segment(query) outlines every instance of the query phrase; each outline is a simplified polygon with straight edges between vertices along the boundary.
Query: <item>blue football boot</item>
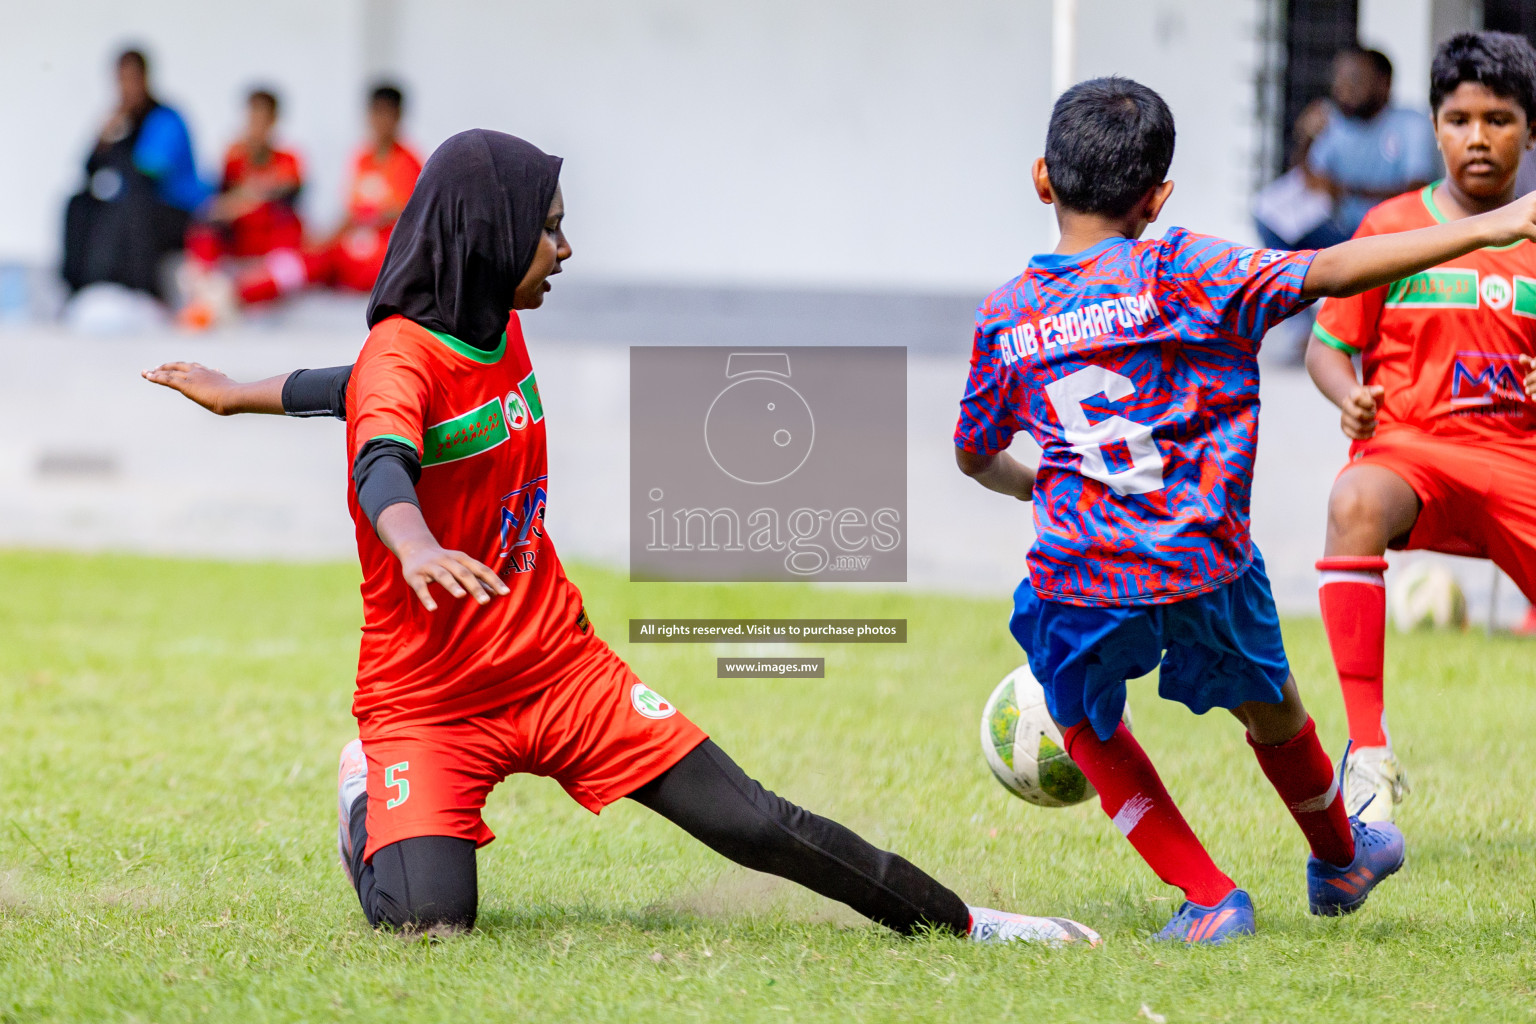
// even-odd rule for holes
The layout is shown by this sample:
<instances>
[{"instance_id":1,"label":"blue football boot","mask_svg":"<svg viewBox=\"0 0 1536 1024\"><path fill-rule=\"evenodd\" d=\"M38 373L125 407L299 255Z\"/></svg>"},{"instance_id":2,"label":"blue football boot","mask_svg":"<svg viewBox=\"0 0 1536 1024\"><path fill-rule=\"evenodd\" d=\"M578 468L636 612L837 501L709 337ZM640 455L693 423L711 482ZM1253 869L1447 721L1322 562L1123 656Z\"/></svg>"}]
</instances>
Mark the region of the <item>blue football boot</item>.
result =
<instances>
[{"instance_id":1,"label":"blue football boot","mask_svg":"<svg viewBox=\"0 0 1536 1024\"><path fill-rule=\"evenodd\" d=\"M1308 857L1307 874L1309 911L1314 915L1339 916L1353 912L1363 904L1374 887L1401 868L1405 859L1405 840L1399 829L1390 821L1365 822L1360 819L1375 800L1373 795L1349 819L1355 846L1355 857L1349 865L1341 867L1330 864L1314 856ZM1338 775L1342 780L1353 744L1352 739L1346 746ZM1339 799L1345 798L1340 785Z\"/></svg>"},{"instance_id":2,"label":"blue football boot","mask_svg":"<svg viewBox=\"0 0 1536 1024\"><path fill-rule=\"evenodd\" d=\"M1248 893L1241 889L1235 889L1214 906L1202 906L1189 901L1184 902L1170 921L1153 939L1160 941L1178 940L1191 944L1219 944L1234 936L1254 934L1256 930L1253 904Z\"/></svg>"},{"instance_id":3,"label":"blue football boot","mask_svg":"<svg viewBox=\"0 0 1536 1024\"><path fill-rule=\"evenodd\" d=\"M1405 859L1405 840L1399 829L1391 822L1365 823L1356 816L1349 818L1355 842L1355 857L1348 866L1338 867L1312 856L1308 858L1307 875L1309 909L1313 915L1336 916L1351 913L1361 906L1375 886L1401 868Z\"/></svg>"}]
</instances>

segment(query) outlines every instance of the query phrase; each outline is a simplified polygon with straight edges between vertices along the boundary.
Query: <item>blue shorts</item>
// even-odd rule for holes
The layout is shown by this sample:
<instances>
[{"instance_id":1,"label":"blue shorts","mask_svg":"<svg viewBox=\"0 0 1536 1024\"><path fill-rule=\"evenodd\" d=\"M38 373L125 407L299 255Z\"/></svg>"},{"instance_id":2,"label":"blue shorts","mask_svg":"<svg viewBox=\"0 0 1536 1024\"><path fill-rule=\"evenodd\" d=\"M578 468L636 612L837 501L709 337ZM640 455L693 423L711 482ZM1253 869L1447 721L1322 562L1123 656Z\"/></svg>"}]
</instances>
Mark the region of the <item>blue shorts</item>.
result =
<instances>
[{"instance_id":1,"label":"blue shorts","mask_svg":"<svg viewBox=\"0 0 1536 1024\"><path fill-rule=\"evenodd\" d=\"M1214 707L1230 709L1247 702L1279 703L1290 672L1282 641L1276 609L1261 557L1255 550L1253 565L1241 576L1214 591L1175 603L1140 606L1085 607L1039 598L1026 578L1015 591L1010 631L1026 653L1032 674L1042 684L1050 714L1064 730L1088 718L1099 739L1108 740L1119 724L1126 700L1126 682L1160 667L1159 694L1202 714Z\"/></svg>"}]
</instances>

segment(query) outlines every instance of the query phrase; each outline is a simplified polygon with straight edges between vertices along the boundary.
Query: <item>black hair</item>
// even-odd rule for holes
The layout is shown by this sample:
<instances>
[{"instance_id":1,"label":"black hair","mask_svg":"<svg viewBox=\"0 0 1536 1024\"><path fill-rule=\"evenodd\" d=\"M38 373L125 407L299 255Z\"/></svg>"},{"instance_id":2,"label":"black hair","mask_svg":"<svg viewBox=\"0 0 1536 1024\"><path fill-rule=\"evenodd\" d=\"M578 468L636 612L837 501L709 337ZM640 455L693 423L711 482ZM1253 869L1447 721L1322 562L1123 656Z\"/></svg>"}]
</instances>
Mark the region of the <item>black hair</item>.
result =
<instances>
[{"instance_id":1,"label":"black hair","mask_svg":"<svg viewBox=\"0 0 1536 1024\"><path fill-rule=\"evenodd\" d=\"M114 65L120 68L125 65L132 64L136 66L141 75L147 76L149 63L146 55L140 48L127 48L120 52Z\"/></svg>"},{"instance_id":2,"label":"black hair","mask_svg":"<svg viewBox=\"0 0 1536 1024\"><path fill-rule=\"evenodd\" d=\"M404 97L402 90L394 84L385 82L375 85L370 92L369 105L386 104L392 106L397 113L403 111Z\"/></svg>"},{"instance_id":3,"label":"black hair","mask_svg":"<svg viewBox=\"0 0 1536 1024\"><path fill-rule=\"evenodd\" d=\"M1164 180L1174 153L1175 127L1171 111L1156 91L1129 79L1115 76L1086 80L1068 89L1055 103L1049 123L1044 157L1057 203L1075 212L1125 216L1150 190Z\"/></svg>"},{"instance_id":4,"label":"black hair","mask_svg":"<svg viewBox=\"0 0 1536 1024\"><path fill-rule=\"evenodd\" d=\"M1393 77L1394 71L1392 63L1384 53L1375 49L1362 49L1357 51L1359 55L1369 62L1376 73L1382 78L1390 81Z\"/></svg>"},{"instance_id":5,"label":"black hair","mask_svg":"<svg viewBox=\"0 0 1536 1024\"><path fill-rule=\"evenodd\" d=\"M274 117L279 113L280 107L279 99L274 91L265 87L258 87L250 90L247 95L247 104L252 105L259 103L266 105Z\"/></svg>"},{"instance_id":6,"label":"black hair","mask_svg":"<svg viewBox=\"0 0 1536 1024\"><path fill-rule=\"evenodd\" d=\"M1464 82L1479 83L1498 96L1514 100L1524 109L1528 121L1536 122L1536 51L1524 36L1501 32L1462 32L1448 39L1436 52L1431 69L1430 105L1432 112L1437 113L1444 100Z\"/></svg>"}]
</instances>

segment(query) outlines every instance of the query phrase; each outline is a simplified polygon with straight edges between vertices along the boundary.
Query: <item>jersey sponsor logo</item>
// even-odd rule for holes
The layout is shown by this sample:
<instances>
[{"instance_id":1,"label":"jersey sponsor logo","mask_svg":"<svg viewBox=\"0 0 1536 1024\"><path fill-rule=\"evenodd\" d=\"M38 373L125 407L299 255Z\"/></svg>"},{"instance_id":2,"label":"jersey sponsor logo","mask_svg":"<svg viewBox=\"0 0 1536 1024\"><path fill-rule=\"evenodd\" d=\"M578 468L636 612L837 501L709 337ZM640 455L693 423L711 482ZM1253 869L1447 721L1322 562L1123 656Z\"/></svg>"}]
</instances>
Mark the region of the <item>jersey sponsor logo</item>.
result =
<instances>
[{"instance_id":1,"label":"jersey sponsor logo","mask_svg":"<svg viewBox=\"0 0 1536 1024\"><path fill-rule=\"evenodd\" d=\"M533 423L542 422L544 415L541 398L535 375L530 369L529 374L518 383L518 390L521 395Z\"/></svg>"},{"instance_id":2,"label":"jersey sponsor logo","mask_svg":"<svg viewBox=\"0 0 1536 1024\"><path fill-rule=\"evenodd\" d=\"M540 476L501 497L500 522L500 548L496 557L510 557L511 571L519 573L532 570L536 565L536 552L532 549L536 540L544 537L543 528L547 498L547 476Z\"/></svg>"},{"instance_id":3,"label":"jersey sponsor logo","mask_svg":"<svg viewBox=\"0 0 1536 1024\"><path fill-rule=\"evenodd\" d=\"M1516 275L1513 280L1513 310L1514 315L1523 317L1536 318L1536 279Z\"/></svg>"},{"instance_id":4,"label":"jersey sponsor logo","mask_svg":"<svg viewBox=\"0 0 1536 1024\"><path fill-rule=\"evenodd\" d=\"M1242 254L1237 263L1237 267L1240 273L1247 274L1252 271L1262 269L1284 258L1290 254L1283 251L1268 249L1261 250L1255 249L1246 249Z\"/></svg>"},{"instance_id":5,"label":"jersey sponsor logo","mask_svg":"<svg viewBox=\"0 0 1536 1024\"><path fill-rule=\"evenodd\" d=\"M1507 279L1494 273L1483 279L1479 291L1482 301L1495 310L1501 310L1508 306L1512 297L1512 287Z\"/></svg>"},{"instance_id":6,"label":"jersey sponsor logo","mask_svg":"<svg viewBox=\"0 0 1536 1024\"><path fill-rule=\"evenodd\" d=\"M1525 401L1526 397L1516 355L1509 354L1462 351L1456 353L1451 390L1451 404L1458 406L1490 405Z\"/></svg>"},{"instance_id":7,"label":"jersey sponsor logo","mask_svg":"<svg viewBox=\"0 0 1536 1024\"><path fill-rule=\"evenodd\" d=\"M424 433L422 466L426 467L455 461L481 454L495 448L510 438L500 399L491 399L480 407L428 427Z\"/></svg>"},{"instance_id":8,"label":"jersey sponsor logo","mask_svg":"<svg viewBox=\"0 0 1536 1024\"><path fill-rule=\"evenodd\" d=\"M630 696L632 705L639 714L646 718L658 720L668 718L676 714L677 708L643 683L637 682L631 687Z\"/></svg>"},{"instance_id":9,"label":"jersey sponsor logo","mask_svg":"<svg viewBox=\"0 0 1536 1024\"><path fill-rule=\"evenodd\" d=\"M1111 297L1034 321L1027 321L996 334L996 348L1004 364L1011 366L1028 356L1081 344L1109 334L1141 327L1163 315L1151 292L1146 291L1136 295Z\"/></svg>"},{"instance_id":10,"label":"jersey sponsor logo","mask_svg":"<svg viewBox=\"0 0 1536 1024\"><path fill-rule=\"evenodd\" d=\"M1385 304L1389 308L1444 309L1476 309L1479 305L1478 271L1474 269L1454 268L1437 268L1401 279L1390 286Z\"/></svg>"},{"instance_id":11,"label":"jersey sponsor logo","mask_svg":"<svg viewBox=\"0 0 1536 1024\"><path fill-rule=\"evenodd\" d=\"M533 420L527 405L520 392L515 390L508 393L504 400L507 424L512 431L521 431Z\"/></svg>"}]
</instances>

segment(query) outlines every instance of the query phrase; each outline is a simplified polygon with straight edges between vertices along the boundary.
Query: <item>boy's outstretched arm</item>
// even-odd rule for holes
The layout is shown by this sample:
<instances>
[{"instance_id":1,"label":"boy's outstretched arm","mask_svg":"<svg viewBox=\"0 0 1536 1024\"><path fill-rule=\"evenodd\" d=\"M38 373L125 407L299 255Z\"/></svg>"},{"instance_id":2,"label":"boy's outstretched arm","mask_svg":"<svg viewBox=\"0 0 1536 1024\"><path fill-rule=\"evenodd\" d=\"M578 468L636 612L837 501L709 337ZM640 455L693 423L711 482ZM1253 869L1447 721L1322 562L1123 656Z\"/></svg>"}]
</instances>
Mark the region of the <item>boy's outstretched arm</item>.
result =
<instances>
[{"instance_id":1,"label":"boy's outstretched arm","mask_svg":"<svg viewBox=\"0 0 1536 1024\"><path fill-rule=\"evenodd\" d=\"M1359 383L1350 355L1321 342L1315 335L1308 343L1305 360L1308 373L1321 393L1341 410L1341 431L1352 440L1367 440L1375 434L1378 406L1385 389L1378 385L1366 386Z\"/></svg>"},{"instance_id":2,"label":"boy's outstretched arm","mask_svg":"<svg viewBox=\"0 0 1536 1024\"><path fill-rule=\"evenodd\" d=\"M1035 473L1005 451L992 454L980 454L958 446L955 450L957 464L962 472L991 490L1015 497L1022 501L1031 501Z\"/></svg>"},{"instance_id":3,"label":"boy's outstretched arm","mask_svg":"<svg viewBox=\"0 0 1536 1024\"><path fill-rule=\"evenodd\" d=\"M1536 357L1528 355L1519 355L1520 364L1527 370L1527 375L1524 380L1524 385L1527 396L1536 401Z\"/></svg>"},{"instance_id":4,"label":"boy's outstretched arm","mask_svg":"<svg viewBox=\"0 0 1536 1024\"><path fill-rule=\"evenodd\" d=\"M256 413L305 417L328 416L345 419L345 398L352 367L348 365L319 369L302 369L250 383L238 382L219 371L194 362L169 362L141 374L145 379L180 392L191 400L217 414Z\"/></svg>"},{"instance_id":5,"label":"boy's outstretched arm","mask_svg":"<svg viewBox=\"0 0 1536 1024\"><path fill-rule=\"evenodd\" d=\"M1536 239L1536 193L1529 194L1498 210L1432 227L1353 239L1319 251L1309 267L1302 289L1303 298L1354 295L1392 282L1483 247L1506 245L1523 238Z\"/></svg>"}]
</instances>

